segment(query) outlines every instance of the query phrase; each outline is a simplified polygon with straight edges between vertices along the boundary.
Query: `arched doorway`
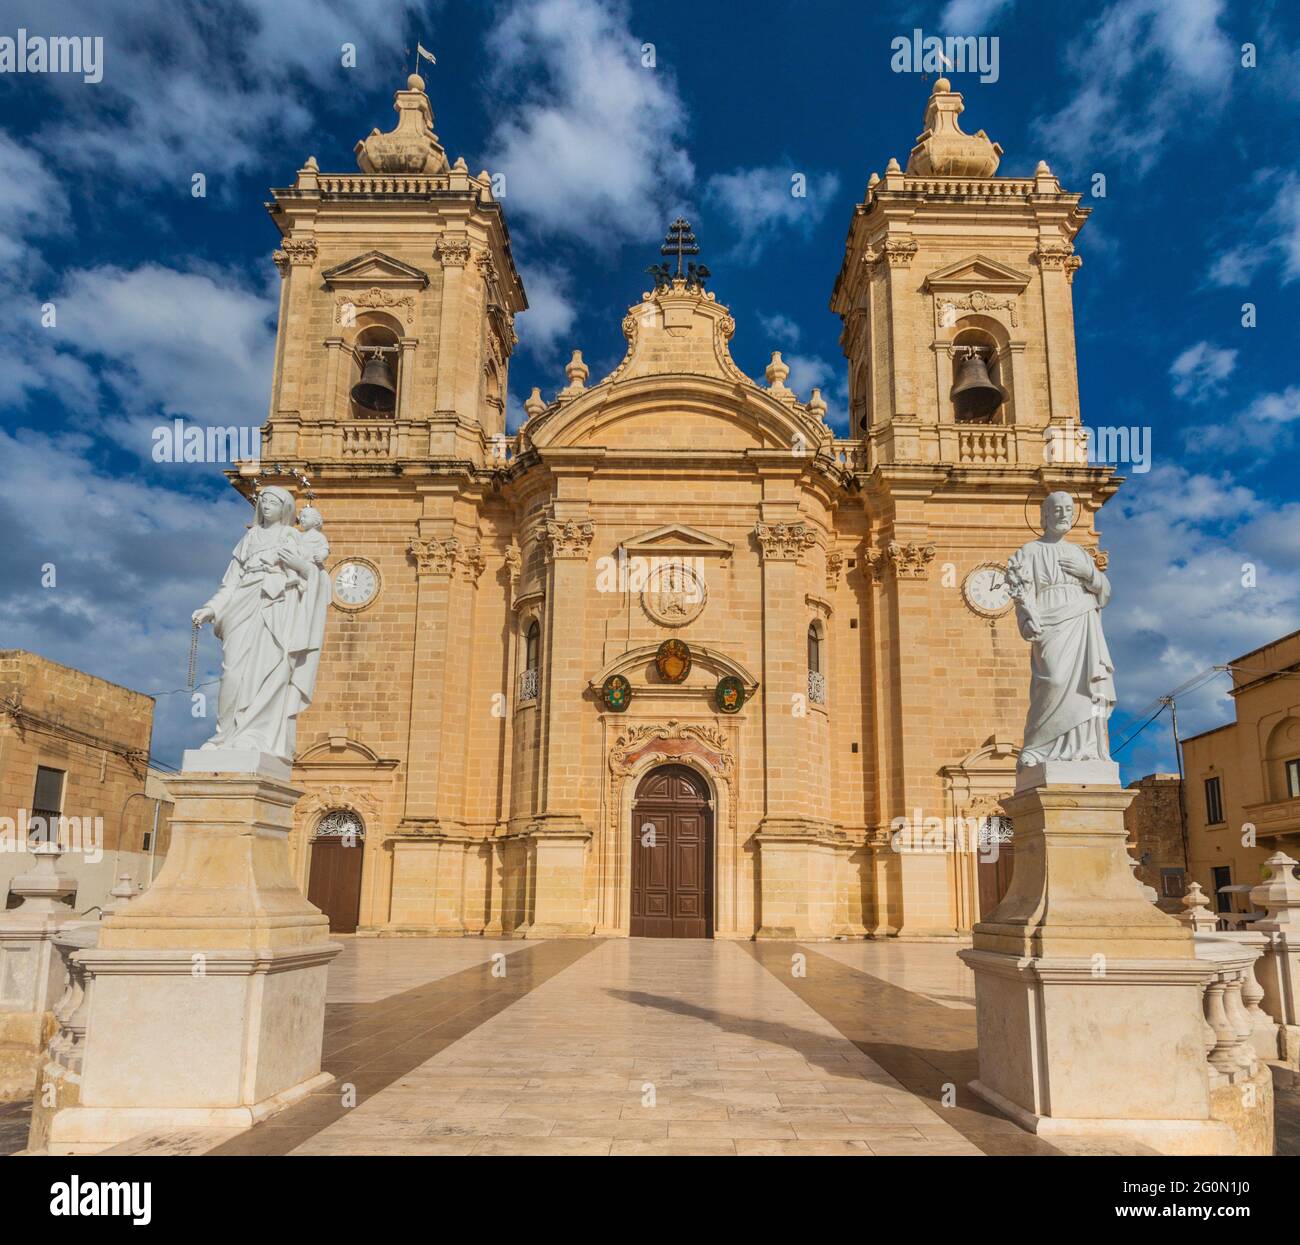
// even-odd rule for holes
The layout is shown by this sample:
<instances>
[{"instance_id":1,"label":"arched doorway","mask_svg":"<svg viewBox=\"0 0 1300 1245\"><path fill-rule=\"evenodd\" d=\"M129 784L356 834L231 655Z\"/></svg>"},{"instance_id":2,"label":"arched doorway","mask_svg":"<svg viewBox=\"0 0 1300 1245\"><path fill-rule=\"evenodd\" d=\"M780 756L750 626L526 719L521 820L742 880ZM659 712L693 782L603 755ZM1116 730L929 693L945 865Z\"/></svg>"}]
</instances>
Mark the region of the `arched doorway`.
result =
<instances>
[{"instance_id":1,"label":"arched doorway","mask_svg":"<svg viewBox=\"0 0 1300 1245\"><path fill-rule=\"evenodd\" d=\"M354 933L358 927L364 848L364 825L359 816L350 810L335 810L326 813L318 823L311 844L308 900L328 916L332 933Z\"/></svg>"},{"instance_id":2,"label":"arched doorway","mask_svg":"<svg viewBox=\"0 0 1300 1245\"><path fill-rule=\"evenodd\" d=\"M706 938L713 935L713 835L708 786L703 777L683 765L665 765L652 770L643 777L636 790L632 812L632 881L630 934L635 937Z\"/></svg>"}]
</instances>

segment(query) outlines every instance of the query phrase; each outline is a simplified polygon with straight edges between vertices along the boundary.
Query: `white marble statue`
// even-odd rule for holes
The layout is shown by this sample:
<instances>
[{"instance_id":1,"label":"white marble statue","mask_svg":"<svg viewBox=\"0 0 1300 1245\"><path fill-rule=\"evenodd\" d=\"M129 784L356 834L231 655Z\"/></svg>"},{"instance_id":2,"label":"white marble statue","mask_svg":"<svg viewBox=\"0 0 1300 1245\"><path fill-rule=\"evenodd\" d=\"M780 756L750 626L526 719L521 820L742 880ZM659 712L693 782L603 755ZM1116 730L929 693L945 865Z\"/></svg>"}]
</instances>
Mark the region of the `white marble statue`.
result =
<instances>
[{"instance_id":1,"label":"white marble statue","mask_svg":"<svg viewBox=\"0 0 1300 1245\"><path fill-rule=\"evenodd\" d=\"M332 585L323 565L329 552L316 510L304 507L304 532L294 529L294 501L288 490L272 486L258 492L255 521L235 549L219 590L191 616L196 626L211 621L224 653L215 733L199 750L245 751L272 755L287 763L293 760L297 716L312 700Z\"/></svg>"},{"instance_id":2,"label":"white marble statue","mask_svg":"<svg viewBox=\"0 0 1300 1245\"><path fill-rule=\"evenodd\" d=\"M1110 584L1085 549L1064 539L1074 524L1075 506L1068 492L1053 492L1043 502L1041 512L1043 536L1022 546L1009 560L1007 571L1021 636L1032 643L1030 700L1018 769L1059 761L1109 762L1108 719L1115 700L1114 669L1101 625L1100 610L1109 602Z\"/></svg>"}]
</instances>

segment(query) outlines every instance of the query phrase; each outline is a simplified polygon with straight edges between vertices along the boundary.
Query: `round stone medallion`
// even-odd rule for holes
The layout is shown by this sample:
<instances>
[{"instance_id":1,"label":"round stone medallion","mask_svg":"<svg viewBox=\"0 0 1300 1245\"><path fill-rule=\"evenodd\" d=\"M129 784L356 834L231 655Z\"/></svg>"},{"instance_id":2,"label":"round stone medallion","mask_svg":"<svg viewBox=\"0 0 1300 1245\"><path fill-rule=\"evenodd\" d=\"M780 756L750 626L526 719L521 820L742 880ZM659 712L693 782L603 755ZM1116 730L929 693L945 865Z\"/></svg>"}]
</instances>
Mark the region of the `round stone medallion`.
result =
<instances>
[{"instance_id":1,"label":"round stone medallion","mask_svg":"<svg viewBox=\"0 0 1300 1245\"><path fill-rule=\"evenodd\" d=\"M707 602L707 589L702 573L687 564L674 561L658 565L651 571L641 595L643 607L651 618L660 625L674 627L687 625L701 614Z\"/></svg>"}]
</instances>

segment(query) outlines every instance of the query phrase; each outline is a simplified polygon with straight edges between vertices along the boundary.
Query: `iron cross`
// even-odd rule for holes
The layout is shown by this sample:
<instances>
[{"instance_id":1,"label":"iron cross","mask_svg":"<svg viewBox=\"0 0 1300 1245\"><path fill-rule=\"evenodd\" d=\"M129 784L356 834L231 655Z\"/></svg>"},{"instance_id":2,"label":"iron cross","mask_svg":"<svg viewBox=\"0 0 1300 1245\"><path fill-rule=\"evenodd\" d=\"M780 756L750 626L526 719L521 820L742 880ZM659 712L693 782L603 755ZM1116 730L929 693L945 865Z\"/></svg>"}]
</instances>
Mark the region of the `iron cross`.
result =
<instances>
[{"instance_id":1,"label":"iron cross","mask_svg":"<svg viewBox=\"0 0 1300 1245\"><path fill-rule=\"evenodd\" d=\"M687 255L698 255L700 250L697 244L697 240L691 229L690 223L680 216L671 223L664 245L660 248L663 256L677 255L677 277L683 276L683 258Z\"/></svg>"}]
</instances>

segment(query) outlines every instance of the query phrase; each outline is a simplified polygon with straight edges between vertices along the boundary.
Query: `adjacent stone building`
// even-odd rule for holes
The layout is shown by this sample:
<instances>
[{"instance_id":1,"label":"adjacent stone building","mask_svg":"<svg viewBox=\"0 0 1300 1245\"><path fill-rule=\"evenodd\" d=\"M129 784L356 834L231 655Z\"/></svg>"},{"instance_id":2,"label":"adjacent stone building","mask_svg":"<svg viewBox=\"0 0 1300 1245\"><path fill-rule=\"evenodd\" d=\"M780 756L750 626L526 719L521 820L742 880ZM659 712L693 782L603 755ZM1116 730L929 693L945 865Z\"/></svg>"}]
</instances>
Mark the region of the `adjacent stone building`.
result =
<instances>
[{"instance_id":1,"label":"adjacent stone building","mask_svg":"<svg viewBox=\"0 0 1300 1245\"><path fill-rule=\"evenodd\" d=\"M1300 859L1300 672L1300 632L1294 632L1229 662L1236 720L1183 741L1191 875L1222 911L1244 912L1251 908L1246 890L1222 893L1223 886L1252 887L1268 877L1264 862L1278 850Z\"/></svg>"},{"instance_id":2,"label":"adjacent stone building","mask_svg":"<svg viewBox=\"0 0 1300 1245\"><path fill-rule=\"evenodd\" d=\"M299 880L339 928L394 934L959 937L978 919L981 867L965 819L990 818L1010 789L1024 717L1027 657L1000 577L1005 558L1031 535L1045 493L1067 488L1080 504L1075 538L1100 560L1093 518L1118 483L1077 453L1079 414L1071 286L1080 264L1073 243L1089 212L1041 162L1032 177L997 177L1000 147L957 128L963 99L939 78L906 170L892 158L853 210L839 276L826 276L850 376L850 435L833 434L821 395L793 393L778 352L760 383L734 364L723 273L707 284L689 263L686 221L671 225L678 247L645 290L639 264L628 268L627 355L608 377L594 378L576 351L557 394L531 393L518 432L506 428L507 376L525 298L491 177L446 159L420 77L396 94L398 128L357 144L359 172L323 173L311 158L269 206L282 239L279 337L262 462L235 477L243 492L308 475L331 542L336 588L315 701L300 722L294 780L304 788L292 843ZM896 827L945 818L899 850Z\"/></svg>"},{"instance_id":3,"label":"adjacent stone building","mask_svg":"<svg viewBox=\"0 0 1300 1245\"><path fill-rule=\"evenodd\" d=\"M45 834L56 819L64 819L59 841L67 850L58 867L77 884L69 900L79 912L102 902L123 871L138 885L148 884L152 856L155 869L167 847L169 801L160 776L149 768L154 699L20 649L0 652L0 887L9 898L9 879L30 869L33 862L26 848L34 817L36 834Z\"/></svg>"},{"instance_id":4,"label":"adjacent stone building","mask_svg":"<svg viewBox=\"0 0 1300 1245\"><path fill-rule=\"evenodd\" d=\"M1124 814L1132 855L1137 862L1135 873L1139 880L1157 893L1157 906L1165 911L1178 914L1184 910L1181 900L1186 892L1188 851L1185 828L1182 785L1178 774L1153 773L1127 785L1138 794Z\"/></svg>"}]
</instances>

